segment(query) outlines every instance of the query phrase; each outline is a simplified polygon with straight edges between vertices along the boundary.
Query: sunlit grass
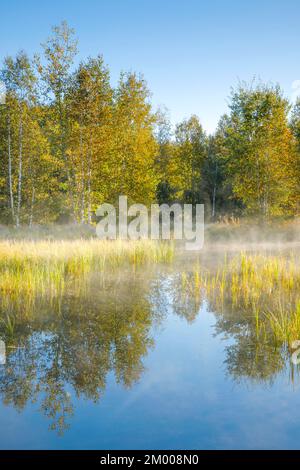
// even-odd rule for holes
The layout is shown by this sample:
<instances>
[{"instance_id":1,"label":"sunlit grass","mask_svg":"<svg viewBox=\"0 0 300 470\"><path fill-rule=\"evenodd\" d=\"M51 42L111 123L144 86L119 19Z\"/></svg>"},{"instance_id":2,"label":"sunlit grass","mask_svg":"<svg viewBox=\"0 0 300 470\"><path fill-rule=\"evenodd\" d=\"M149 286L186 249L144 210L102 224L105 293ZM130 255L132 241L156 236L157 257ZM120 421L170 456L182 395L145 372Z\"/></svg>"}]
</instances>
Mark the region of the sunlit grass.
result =
<instances>
[{"instance_id":1,"label":"sunlit grass","mask_svg":"<svg viewBox=\"0 0 300 470\"><path fill-rule=\"evenodd\" d=\"M134 266L148 263L169 262L173 256L173 248L171 244L147 240L133 241L124 241L78 240L76 241L45 241L33 242L27 241L19 242L0 241L0 293L4 302L3 296L7 298L8 303L20 294L24 294L28 297L33 297L37 295L49 294L57 295L63 291L67 280L77 278L81 278L92 270L99 271L116 268L127 263Z\"/></svg>"},{"instance_id":2,"label":"sunlit grass","mask_svg":"<svg viewBox=\"0 0 300 470\"><path fill-rule=\"evenodd\" d=\"M192 283L196 289L202 289L215 310L222 311L229 308L237 314L248 319L252 323L257 335L268 335L277 341L290 343L295 340L300 338L300 266L294 256L272 255L257 254L257 255L241 254L229 262L225 260L221 268L217 272L201 271L194 274Z\"/></svg>"},{"instance_id":3,"label":"sunlit grass","mask_svg":"<svg viewBox=\"0 0 300 470\"><path fill-rule=\"evenodd\" d=\"M0 242L0 296L1 310L9 316L5 319L8 329L13 328L8 319L18 311L29 312L36 298L47 296L49 302L56 301L72 281L78 281L77 286L81 289L82 281L90 272L106 272L125 265L135 267L149 263L168 262L173 258L174 248L172 244L146 240L136 241L118 241L78 240L76 241L6 241ZM191 297L195 299L206 298L215 312L224 312L230 310L237 316L246 320L258 338L269 338L280 343L284 342L289 344L300 337L300 263L294 255L247 254L243 253L230 260L226 258L218 269L206 269L200 265L195 268L192 273L181 272L181 288L187 300Z\"/></svg>"}]
</instances>

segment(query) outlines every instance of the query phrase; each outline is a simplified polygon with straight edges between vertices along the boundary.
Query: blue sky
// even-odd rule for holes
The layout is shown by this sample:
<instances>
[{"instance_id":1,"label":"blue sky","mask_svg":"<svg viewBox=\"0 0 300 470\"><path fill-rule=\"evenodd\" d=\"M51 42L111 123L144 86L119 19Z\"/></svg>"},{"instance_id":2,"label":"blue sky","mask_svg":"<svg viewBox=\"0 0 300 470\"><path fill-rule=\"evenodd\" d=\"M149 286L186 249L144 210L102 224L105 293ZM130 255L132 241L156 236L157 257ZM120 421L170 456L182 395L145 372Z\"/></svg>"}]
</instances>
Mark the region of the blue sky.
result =
<instances>
[{"instance_id":1,"label":"blue sky","mask_svg":"<svg viewBox=\"0 0 300 470\"><path fill-rule=\"evenodd\" d=\"M280 82L287 96L292 96L292 83L300 79L300 29L299 25L300 11L300 0L254 0L250 1L232 0L212 0L208 1L194 0L72 0L33 1L1 0L0 59L9 54L14 54L23 47L30 54L40 50L40 45L50 33L51 26L65 20L76 30L79 41L79 59L102 53L111 70L112 84L116 83L120 70L133 70L143 73L151 90L154 106L163 105L169 108L172 121L176 122L194 113L199 116L204 127L209 132L213 131L221 114L225 112L230 88L241 80L250 81L255 75L266 81Z\"/></svg>"}]
</instances>

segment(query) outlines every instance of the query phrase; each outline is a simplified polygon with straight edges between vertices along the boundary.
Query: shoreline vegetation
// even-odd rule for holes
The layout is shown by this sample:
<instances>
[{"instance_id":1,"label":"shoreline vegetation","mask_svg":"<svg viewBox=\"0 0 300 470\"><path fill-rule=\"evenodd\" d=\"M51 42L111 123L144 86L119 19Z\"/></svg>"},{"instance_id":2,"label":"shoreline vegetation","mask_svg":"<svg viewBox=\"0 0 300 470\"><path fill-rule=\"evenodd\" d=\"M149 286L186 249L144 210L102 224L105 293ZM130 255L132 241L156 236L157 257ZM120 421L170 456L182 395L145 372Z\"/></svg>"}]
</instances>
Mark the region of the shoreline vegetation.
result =
<instances>
[{"instance_id":1,"label":"shoreline vegetation","mask_svg":"<svg viewBox=\"0 0 300 470\"><path fill-rule=\"evenodd\" d=\"M1 322L7 331L13 330L15 323L37 315L40 307L45 302L49 302L57 312L62 298L71 292L80 300L92 279L104 280L115 273L122 275L120 269L130 267L131 276L141 266L152 266L156 263L171 263L176 255L175 243L147 241L102 241L96 240L42 241L0 241L0 294ZM236 317L244 326L244 334L255 341L272 344L276 347L287 347L290 351L292 343L300 338L300 265L296 251L270 251L257 248L256 252L242 252L238 250L234 253L220 254L217 265L208 269L199 257L197 263L189 263L187 269L180 267L181 284L179 292L187 299L204 299L215 314L224 316L224 320ZM92 278L97 272L101 277ZM101 292L102 280L98 286Z\"/></svg>"},{"instance_id":2,"label":"shoreline vegetation","mask_svg":"<svg viewBox=\"0 0 300 470\"><path fill-rule=\"evenodd\" d=\"M2 296L8 296L12 301L13 297L24 296L30 299L42 295L57 296L64 292L66 282L70 280L79 279L83 282L85 275L93 271L101 272L127 265L136 266L149 263L168 262L172 260L174 252L172 243L145 240L135 241L121 241L87 240L50 241L0 241L0 292Z\"/></svg>"},{"instance_id":3,"label":"shoreline vegetation","mask_svg":"<svg viewBox=\"0 0 300 470\"><path fill-rule=\"evenodd\" d=\"M211 270L195 268L188 276L184 271L182 277L182 282L188 292L192 293L196 296L202 295L207 301L211 310L224 315L224 319L229 321L232 316L236 317L238 322L244 325L244 336L255 334L257 341L265 342L279 346L286 345L291 348L292 342L300 338L300 264L296 253L292 251L286 253L278 252L274 253L262 250L255 253L241 252L232 255L230 259L225 256L220 266Z\"/></svg>"},{"instance_id":4,"label":"shoreline vegetation","mask_svg":"<svg viewBox=\"0 0 300 470\"><path fill-rule=\"evenodd\" d=\"M205 228L205 237L204 248L200 251L188 253L184 252L182 241L174 240L167 241L146 239L134 241L126 240L99 240L96 236L95 226L89 225L48 225L16 228L0 226L0 295L16 296L20 294L32 298L37 295L57 295L63 292L67 281L76 279L83 280L86 274L93 272L104 272L127 266L137 267L146 264L170 263L175 259L179 262L186 260L201 259L202 255L217 252L220 260L226 252L238 257L244 252L256 263L258 253L265 254L267 262L270 255L279 256L277 270L290 268L281 263L282 252L300 248L300 220L297 219L289 222L283 222L279 225L274 223L254 225L252 221L208 224ZM248 278L250 291L253 277ZM227 291L231 292L231 286L226 284ZM262 275L257 265L257 275ZM299 273L291 272L289 276L294 276ZM219 280L215 279L214 284L218 285Z\"/></svg>"},{"instance_id":5,"label":"shoreline vegetation","mask_svg":"<svg viewBox=\"0 0 300 470\"><path fill-rule=\"evenodd\" d=\"M135 275L136 270L146 268L151 270L161 263L170 265L166 269L181 279L177 294L183 296L183 303L206 301L211 311L230 325L233 319L243 326L243 333L251 342L271 345L292 352L292 342L300 338L300 263L297 257L299 246L299 221L288 222L278 225L274 239L274 225L255 226L244 224L215 224L207 227L207 239L203 250L197 253L184 253L177 241L161 241L141 240L133 241L96 239L92 227L85 227L85 233L82 226L69 226L43 227L41 232L38 226L30 232L27 228L11 229L5 228L5 237L0 240L0 298L1 324L8 336L13 337L16 326L39 316L46 304L59 314L63 300L70 295L82 301L95 281L101 291L106 279L115 276L122 278L125 269L128 275ZM213 265L205 263L213 256Z\"/></svg>"}]
</instances>

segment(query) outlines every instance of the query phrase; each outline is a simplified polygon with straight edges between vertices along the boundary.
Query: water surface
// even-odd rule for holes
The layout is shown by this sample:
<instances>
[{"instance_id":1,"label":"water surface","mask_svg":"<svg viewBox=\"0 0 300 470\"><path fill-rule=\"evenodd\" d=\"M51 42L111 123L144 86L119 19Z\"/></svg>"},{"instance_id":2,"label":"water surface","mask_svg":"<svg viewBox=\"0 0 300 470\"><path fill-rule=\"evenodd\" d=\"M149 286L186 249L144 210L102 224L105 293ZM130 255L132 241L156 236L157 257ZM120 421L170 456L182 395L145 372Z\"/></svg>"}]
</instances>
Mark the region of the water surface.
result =
<instances>
[{"instance_id":1,"label":"water surface","mask_svg":"<svg viewBox=\"0 0 300 470\"><path fill-rule=\"evenodd\" d=\"M213 269L224 257L223 252L198 259L179 260L171 266L148 266L137 269L129 268L103 274L94 273L88 280L71 284L60 299L38 299L28 310L26 317L16 319L12 329L5 320L1 323L0 334L6 344L6 364L0 366L0 448L5 449L233 449L299 448L300 428L300 384L298 372L285 351L268 341L264 343L256 341L245 318L237 313L218 311L204 292L189 289L186 280L196 269ZM3 318L15 313L9 304L2 313Z\"/></svg>"}]
</instances>

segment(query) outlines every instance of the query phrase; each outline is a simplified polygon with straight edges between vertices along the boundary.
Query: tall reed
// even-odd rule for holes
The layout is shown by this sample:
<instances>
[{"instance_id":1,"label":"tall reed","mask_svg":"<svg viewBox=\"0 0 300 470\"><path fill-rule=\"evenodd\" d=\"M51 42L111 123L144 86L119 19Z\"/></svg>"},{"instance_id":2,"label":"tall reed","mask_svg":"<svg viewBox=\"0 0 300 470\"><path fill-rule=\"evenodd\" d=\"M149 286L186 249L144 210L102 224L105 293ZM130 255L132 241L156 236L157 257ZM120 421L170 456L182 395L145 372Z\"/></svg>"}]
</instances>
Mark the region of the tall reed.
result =
<instances>
[{"instance_id":1,"label":"tall reed","mask_svg":"<svg viewBox=\"0 0 300 470\"><path fill-rule=\"evenodd\" d=\"M118 241L84 240L74 241L41 241L35 242L27 241L19 242L4 241L0 242L0 290L1 296L9 295L8 301L20 294L25 295L29 298L37 295L50 294L56 295L63 291L67 280L82 277L92 270L99 271L116 268L127 263L134 266L147 263L168 262L173 258L173 247L170 243L157 242L148 240L132 241Z\"/></svg>"},{"instance_id":2,"label":"tall reed","mask_svg":"<svg viewBox=\"0 0 300 470\"><path fill-rule=\"evenodd\" d=\"M253 325L258 335L262 333L271 335L277 341L290 343L295 340L300 338L300 267L294 255L287 256L279 255L256 254L252 255L242 253L229 262L225 262L216 272L202 271L192 277L198 289L203 289L213 308L220 312L230 308L240 316L246 316Z\"/></svg>"}]
</instances>

